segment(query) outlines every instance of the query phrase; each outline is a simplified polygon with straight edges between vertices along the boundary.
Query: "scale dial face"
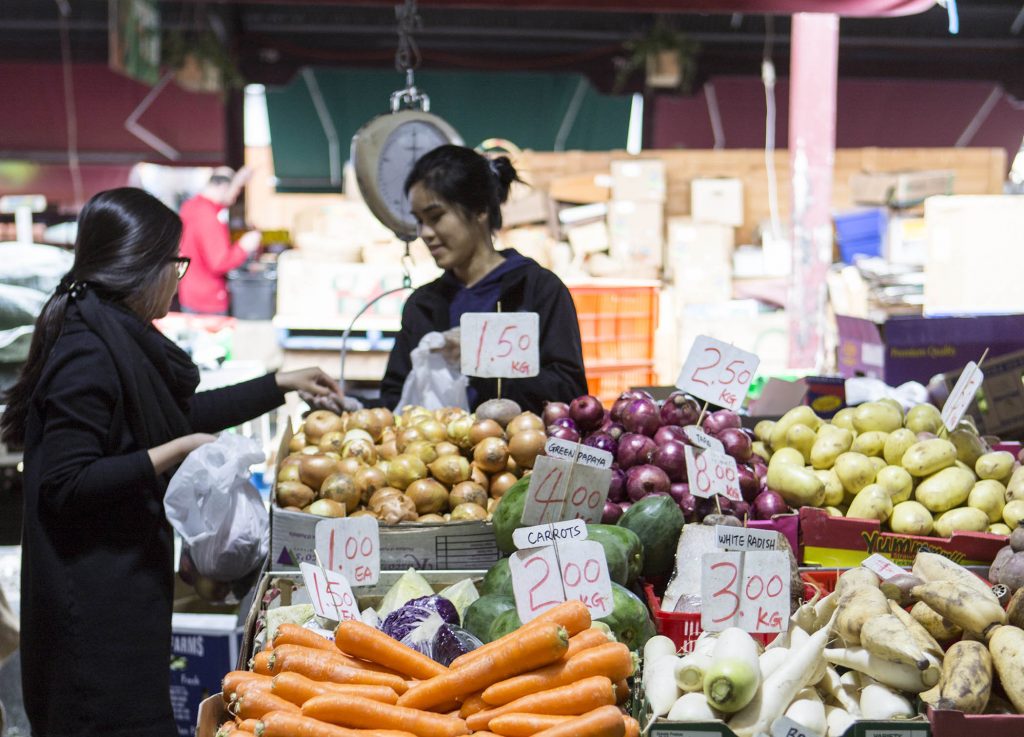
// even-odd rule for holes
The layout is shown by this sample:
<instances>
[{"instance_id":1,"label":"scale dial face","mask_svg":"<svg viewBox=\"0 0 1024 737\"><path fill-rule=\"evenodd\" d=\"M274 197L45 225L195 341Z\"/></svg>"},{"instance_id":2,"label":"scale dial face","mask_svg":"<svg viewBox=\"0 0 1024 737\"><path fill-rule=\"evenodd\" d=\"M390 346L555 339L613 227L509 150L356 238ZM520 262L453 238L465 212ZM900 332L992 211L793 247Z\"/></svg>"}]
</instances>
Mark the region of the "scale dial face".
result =
<instances>
[{"instance_id":1,"label":"scale dial face","mask_svg":"<svg viewBox=\"0 0 1024 737\"><path fill-rule=\"evenodd\" d=\"M353 160L360 189L366 203L379 220L401 237L415 239L418 230L404 188L405 181L416 162L426 153L442 145L462 142L457 133L440 118L420 111L402 111L397 113L378 117L366 125L353 139Z\"/></svg>"}]
</instances>

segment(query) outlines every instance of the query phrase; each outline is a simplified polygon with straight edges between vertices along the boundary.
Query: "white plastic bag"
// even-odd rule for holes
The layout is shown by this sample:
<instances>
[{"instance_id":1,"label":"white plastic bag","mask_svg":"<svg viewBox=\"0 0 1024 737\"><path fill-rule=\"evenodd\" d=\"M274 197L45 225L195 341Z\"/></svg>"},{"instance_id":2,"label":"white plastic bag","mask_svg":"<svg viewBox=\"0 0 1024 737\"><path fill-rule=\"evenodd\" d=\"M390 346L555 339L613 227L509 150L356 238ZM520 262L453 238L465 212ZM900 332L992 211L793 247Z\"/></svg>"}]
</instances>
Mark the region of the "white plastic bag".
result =
<instances>
[{"instance_id":1,"label":"white plastic bag","mask_svg":"<svg viewBox=\"0 0 1024 737\"><path fill-rule=\"evenodd\" d=\"M412 367L405 381L400 401L394 411L399 412L404 407L410 405L421 406L429 410L434 410L449 407L459 407L469 411L467 391L468 379L460 373L458 367L451 365L441 351L445 344L445 338L440 332L430 332L425 335L410 355Z\"/></svg>"},{"instance_id":2,"label":"white plastic bag","mask_svg":"<svg viewBox=\"0 0 1024 737\"><path fill-rule=\"evenodd\" d=\"M262 562L269 550L269 524L267 512L258 491L249 481L249 467L265 460L261 447L255 440L230 433L222 433L215 442L201 446L188 455L170 481L164 500L165 512L171 524L184 540L199 573L215 580L230 582L242 578Z\"/></svg>"}]
</instances>

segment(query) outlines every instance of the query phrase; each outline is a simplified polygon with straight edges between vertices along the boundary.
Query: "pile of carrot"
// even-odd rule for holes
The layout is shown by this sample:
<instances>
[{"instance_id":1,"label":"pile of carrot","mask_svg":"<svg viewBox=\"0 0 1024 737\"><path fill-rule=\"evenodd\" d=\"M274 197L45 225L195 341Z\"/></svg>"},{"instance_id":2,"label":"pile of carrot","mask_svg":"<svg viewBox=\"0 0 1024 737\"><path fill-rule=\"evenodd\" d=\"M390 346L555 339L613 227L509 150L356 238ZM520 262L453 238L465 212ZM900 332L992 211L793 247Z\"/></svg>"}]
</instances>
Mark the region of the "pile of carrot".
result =
<instances>
[{"instance_id":1,"label":"pile of carrot","mask_svg":"<svg viewBox=\"0 0 1024 737\"><path fill-rule=\"evenodd\" d=\"M446 667L357 620L340 623L332 641L297 625L281 624L270 648L256 654L248 671L233 671L223 679L223 697L234 719L220 726L216 737L461 737L465 735L508 737L639 737L639 726L618 707L629 693L625 681L635 670L634 656L625 645L609 641L605 634L592 628L589 612L580 601L570 601L551 609L507 636L469 652Z\"/></svg>"}]
</instances>

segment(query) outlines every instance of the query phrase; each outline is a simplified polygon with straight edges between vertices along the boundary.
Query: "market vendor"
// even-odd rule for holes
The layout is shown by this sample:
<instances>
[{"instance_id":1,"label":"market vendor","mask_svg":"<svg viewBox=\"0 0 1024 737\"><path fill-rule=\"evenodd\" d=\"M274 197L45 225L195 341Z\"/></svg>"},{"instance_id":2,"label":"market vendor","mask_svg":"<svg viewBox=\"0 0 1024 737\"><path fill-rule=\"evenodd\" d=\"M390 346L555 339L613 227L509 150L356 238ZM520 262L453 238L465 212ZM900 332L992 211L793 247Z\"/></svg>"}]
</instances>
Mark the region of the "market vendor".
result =
<instances>
[{"instance_id":1,"label":"market vendor","mask_svg":"<svg viewBox=\"0 0 1024 737\"><path fill-rule=\"evenodd\" d=\"M538 312L540 370L538 376L503 381L502 397L514 400L524 409L540 413L546 401L568 401L587 392L579 329L574 303L568 290L555 274L511 249L496 251L493 237L502 225L501 207L518 175L507 157L489 159L468 148L446 144L420 157L404 184L422 238L438 266L446 272L439 279L416 290L407 301L402 316L402 327L390 356L381 388L382 403L392 409L399 403L405 380L411 369L410 354L427 332L445 332L448 339L446 354L456 366L460 360L457 329L464 312L495 312L500 302L502 312ZM497 380L471 377L468 392L471 409L497 396Z\"/></svg>"},{"instance_id":2,"label":"market vendor","mask_svg":"<svg viewBox=\"0 0 1024 737\"><path fill-rule=\"evenodd\" d=\"M178 254L182 228L179 216L141 189L121 188L97 194L80 213L74 263L37 318L28 360L6 397L7 409L0 421L2 441L24 449L24 525L22 538L21 665L25 708L35 736L168 737L177 733L168 692L173 592L173 533L164 513L163 497L173 471L192 450L215 439L211 434L259 416L282 404L286 391L299 390L323 396L338 392L337 384L317 368L278 373L210 392L196 393L200 373L185 352L156 330L151 321L167 313L178 281L190 263Z\"/></svg>"}]
</instances>

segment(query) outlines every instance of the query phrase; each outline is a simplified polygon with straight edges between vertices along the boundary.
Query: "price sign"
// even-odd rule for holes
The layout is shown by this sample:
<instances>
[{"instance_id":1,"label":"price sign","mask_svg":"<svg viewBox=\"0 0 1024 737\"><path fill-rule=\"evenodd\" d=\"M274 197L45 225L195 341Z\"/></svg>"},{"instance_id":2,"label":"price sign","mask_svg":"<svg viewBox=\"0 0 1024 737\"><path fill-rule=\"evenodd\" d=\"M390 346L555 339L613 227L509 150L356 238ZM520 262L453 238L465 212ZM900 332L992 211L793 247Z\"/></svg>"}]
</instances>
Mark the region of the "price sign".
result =
<instances>
[{"instance_id":1,"label":"price sign","mask_svg":"<svg viewBox=\"0 0 1024 737\"><path fill-rule=\"evenodd\" d=\"M513 541L517 549L523 549L585 540L588 536L586 524L582 520L577 519L558 523L517 528L513 533Z\"/></svg>"},{"instance_id":2,"label":"price sign","mask_svg":"<svg viewBox=\"0 0 1024 737\"><path fill-rule=\"evenodd\" d=\"M771 737L823 737L816 732L809 730L805 727L797 722L786 716L781 716L772 724L771 731Z\"/></svg>"},{"instance_id":3,"label":"price sign","mask_svg":"<svg viewBox=\"0 0 1024 737\"><path fill-rule=\"evenodd\" d=\"M943 423L949 431L954 431L968 409L984 379L984 372L972 361L967 364L945 403L941 414Z\"/></svg>"},{"instance_id":4,"label":"price sign","mask_svg":"<svg viewBox=\"0 0 1024 737\"><path fill-rule=\"evenodd\" d=\"M461 318L461 372L467 376L494 378L520 378L536 376L539 372L539 318L537 313L521 312L506 313L464 313Z\"/></svg>"},{"instance_id":5,"label":"price sign","mask_svg":"<svg viewBox=\"0 0 1024 737\"><path fill-rule=\"evenodd\" d=\"M327 519L318 522L315 528L315 549L320 561L327 571L339 573L355 586L373 585L378 582L380 574L380 549L378 520L368 517Z\"/></svg>"},{"instance_id":6,"label":"price sign","mask_svg":"<svg viewBox=\"0 0 1024 737\"><path fill-rule=\"evenodd\" d=\"M788 554L781 551L768 552L735 552L707 553L703 555L701 589L702 598L701 627L707 631L719 631L735 626L750 632L764 633L781 632L788 626L790 611L790 571Z\"/></svg>"},{"instance_id":7,"label":"price sign","mask_svg":"<svg viewBox=\"0 0 1024 737\"><path fill-rule=\"evenodd\" d=\"M613 611L611 583L603 547L595 541L583 541L519 550L509 560L514 595L520 620L525 623L566 600L577 599L584 602L594 619L606 616Z\"/></svg>"},{"instance_id":8,"label":"price sign","mask_svg":"<svg viewBox=\"0 0 1024 737\"><path fill-rule=\"evenodd\" d=\"M739 487L737 466L735 460L726 454L711 450L700 451L690 446L685 446L685 454L690 491L695 496L706 498L716 495L721 495L735 501L741 501L743 497Z\"/></svg>"},{"instance_id":9,"label":"price sign","mask_svg":"<svg viewBox=\"0 0 1024 737\"><path fill-rule=\"evenodd\" d=\"M677 381L676 386L683 391L713 404L735 410L741 406L761 360L755 355L704 335L696 339Z\"/></svg>"},{"instance_id":10,"label":"price sign","mask_svg":"<svg viewBox=\"0 0 1024 737\"><path fill-rule=\"evenodd\" d=\"M611 453L600 449L551 437L546 443L545 451L548 456L563 459L598 468L611 468L614 459Z\"/></svg>"},{"instance_id":11,"label":"price sign","mask_svg":"<svg viewBox=\"0 0 1024 737\"><path fill-rule=\"evenodd\" d=\"M300 568L306 588L309 593L316 614L327 619L341 621L359 619L360 613L349 583L345 577L337 573L325 570L313 564L302 562Z\"/></svg>"},{"instance_id":12,"label":"price sign","mask_svg":"<svg viewBox=\"0 0 1024 737\"><path fill-rule=\"evenodd\" d=\"M692 425L684 428L683 433L693 445L706 450L714 450L721 453L724 452L724 445L717 439L709 435L700 428Z\"/></svg>"},{"instance_id":13,"label":"price sign","mask_svg":"<svg viewBox=\"0 0 1024 737\"><path fill-rule=\"evenodd\" d=\"M523 524L527 526L552 523L572 519L581 519L589 523L600 523L611 480L611 470L571 462L548 456L538 456L531 475L522 517Z\"/></svg>"},{"instance_id":14,"label":"price sign","mask_svg":"<svg viewBox=\"0 0 1024 737\"><path fill-rule=\"evenodd\" d=\"M896 565L891 560L880 554L873 554L863 561L860 565L877 574L884 581L906 573L905 571Z\"/></svg>"}]
</instances>

